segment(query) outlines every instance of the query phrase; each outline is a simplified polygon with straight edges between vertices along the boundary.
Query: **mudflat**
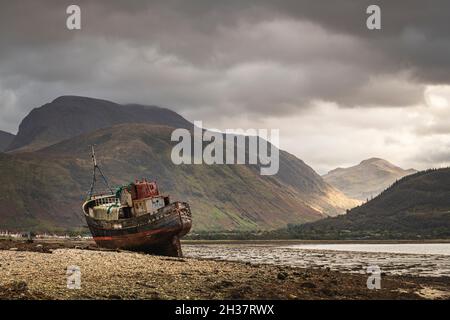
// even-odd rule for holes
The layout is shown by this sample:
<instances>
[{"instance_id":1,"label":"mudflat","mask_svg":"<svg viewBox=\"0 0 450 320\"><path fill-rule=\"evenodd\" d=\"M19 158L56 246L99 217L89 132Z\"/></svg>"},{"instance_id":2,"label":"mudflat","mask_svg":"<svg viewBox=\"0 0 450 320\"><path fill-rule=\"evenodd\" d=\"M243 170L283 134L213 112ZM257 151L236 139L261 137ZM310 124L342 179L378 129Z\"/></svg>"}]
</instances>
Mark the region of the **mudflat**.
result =
<instances>
[{"instance_id":1,"label":"mudflat","mask_svg":"<svg viewBox=\"0 0 450 320\"><path fill-rule=\"evenodd\" d=\"M380 290L369 290L366 285L367 275L345 273L323 269L311 269L282 266L188 258L172 258L120 251L108 251L98 250L91 242L32 242L0 240L0 299L425 299L449 299L450 279L446 277L383 276ZM68 266L78 266L81 273L81 289L67 289L67 270Z\"/></svg>"}]
</instances>

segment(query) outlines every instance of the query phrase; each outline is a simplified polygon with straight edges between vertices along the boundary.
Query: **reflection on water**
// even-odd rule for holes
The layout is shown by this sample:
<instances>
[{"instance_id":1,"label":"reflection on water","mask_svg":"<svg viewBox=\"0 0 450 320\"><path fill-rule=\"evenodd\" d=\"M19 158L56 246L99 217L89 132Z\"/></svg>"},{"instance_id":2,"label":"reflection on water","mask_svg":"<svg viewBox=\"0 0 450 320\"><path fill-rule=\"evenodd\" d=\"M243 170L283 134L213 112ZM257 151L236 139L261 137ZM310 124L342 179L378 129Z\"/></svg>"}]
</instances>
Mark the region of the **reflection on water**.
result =
<instances>
[{"instance_id":1,"label":"reflection on water","mask_svg":"<svg viewBox=\"0 0 450 320\"><path fill-rule=\"evenodd\" d=\"M418 254L425 255L423 254L438 255L450 255L450 243L433 243L431 244L305 244L288 246L289 248L298 249L328 250L345 251L371 252L380 253L378 252L389 253L412 254Z\"/></svg>"},{"instance_id":2,"label":"reflection on water","mask_svg":"<svg viewBox=\"0 0 450 320\"><path fill-rule=\"evenodd\" d=\"M190 257L270 264L294 266L304 268L328 268L342 272L365 273L368 265L378 265L385 274L399 274L423 276L450 276L450 244L316 244L281 246L272 245L236 244L203 244L201 245L184 245L183 250L186 256Z\"/></svg>"}]
</instances>

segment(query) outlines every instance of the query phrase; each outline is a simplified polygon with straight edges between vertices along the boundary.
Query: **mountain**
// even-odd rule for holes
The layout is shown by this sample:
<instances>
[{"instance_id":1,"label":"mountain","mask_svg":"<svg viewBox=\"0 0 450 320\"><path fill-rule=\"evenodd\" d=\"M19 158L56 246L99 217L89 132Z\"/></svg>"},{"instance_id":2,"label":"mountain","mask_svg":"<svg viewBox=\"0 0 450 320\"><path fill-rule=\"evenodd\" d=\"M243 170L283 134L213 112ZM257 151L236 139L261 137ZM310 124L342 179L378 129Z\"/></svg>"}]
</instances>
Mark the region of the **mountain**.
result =
<instances>
[{"instance_id":1,"label":"mountain","mask_svg":"<svg viewBox=\"0 0 450 320\"><path fill-rule=\"evenodd\" d=\"M170 140L174 127L170 123L192 129L192 125L175 113L165 110L167 117L153 118L148 115L148 123L123 123L87 132L43 147L43 145L62 139L49 134L57 131L67 134L72 132L55 123L44 130L45 134L24 144L22 148L29 152L14 152L0 155L0 200L3 204L0 214L0 225L5 229L58 230L77 228L85 224L81 215L81 204L90 186L92 169L89 146L95 143L98 159L104 172L113 185L127 184L137 178L146 177L157 181L162 191L171 195L172 199L186 200L191 204L194 222L194 230L248 230L271 229L282 227L289 223L302 223L344 213L347 208L353 207L356 203L328 184L312 169L302 161L287 152L280 151L280 170L275 176L261 176L258 165L174 165L171 160L172 147L177 143ZM45 109L54 119L64 119L65 107L61 105L57 108L40 109L39 122L46 119ZM23 128L38 128L38 124L30 122L36 116L28 116L21 125L23 138L27 137ZM141 110L142 106L129 106L125 109L115 106L127 114L133 113L135 108ZM71 127L75 127L85 121L85 117L73 117ZM160 121L163 125L148 124ZM38 150L30 151L38 145ZM97 112L90 110L91 115Z\"/></svg>"},{"instance_id":2,"label":"mountain","mask_svg":"<svg viewBox=\"0 0 450 320\"><path fill-rule=\"evenodd\" d=\"M351 198L365 201L376 196L399 179L405 176L418 172L413 169L405 170L383 159L377 158L372 158L363 161L359 164L348 168L338 168L331 171L323 176L324 180L341 191L346 195Z\"/></svg>"},{"instance_id":3,"label":"mountain","mask_svg":"<svg viewBox=\"0 0 450 320\"><path fill-rule=\"evenodd\" d=\"M104 172L113 185L125 184L137 178L146 177L156 180L164 192L170 194L172 198L190 201L194 217L194 230L245 230L268 229L284 226L288 223L302 223L341 213L355 203L327 184L309 166L293 156L281 151L280 168L278 176L261 176L258 167L243 165L174 165L169 157L174 143L170 141L171 127L142 124L126 124L98 130L92 133L78 136L32 153L4 154L0 159L0 174L2 178L1 198L7 201L8 207L1 216L0 225L9 228L26 227L34 229L73 228L85 224L80 217L82 200L89 188L91 177L91 162L88 145L94 144Z\"/></svg>"},{"instance_id":4,"label":"mountain","mask_svg":"<svg viewBox=\"0 0 450 320\"><path fill-rule=\"evenodd\" d=\"M329 218L319 221L299 226L291 226L288 232L291 236L310 239L359 239L363 238L384 239L450 238L450 168L443 168L424 171L404 177L374 199L362 205L351 210L345 215L333 218Z\"/></svg>"},{"instance_id":5,"label":"mountain","mask_svg":"<svg viewBox=\"0 0 450 320\"><path fill-rule=\"evenodd\" d=\"M62 96L38 108L33 109L23 120L19 127L18 133L7 150L10 151L33 151L81 134L92 132L98 129L104 128L123 123L144 123L166 125L182 128L190 128L191 124L180 115L170 110L154 106L132 105L122 105L109 101L91 98L74 96Z\"/></svg>"},{"instance_id":6,"label":"mountain","mask_svg":"<svg viewBox=\"0 0 450 320\"><path fill-rule=\"evenodd\" d=\"M0 152L2 152L6 150L7 148L11 143L15 136L12 134L0 130Z\"/></svg>"}]
</instances>

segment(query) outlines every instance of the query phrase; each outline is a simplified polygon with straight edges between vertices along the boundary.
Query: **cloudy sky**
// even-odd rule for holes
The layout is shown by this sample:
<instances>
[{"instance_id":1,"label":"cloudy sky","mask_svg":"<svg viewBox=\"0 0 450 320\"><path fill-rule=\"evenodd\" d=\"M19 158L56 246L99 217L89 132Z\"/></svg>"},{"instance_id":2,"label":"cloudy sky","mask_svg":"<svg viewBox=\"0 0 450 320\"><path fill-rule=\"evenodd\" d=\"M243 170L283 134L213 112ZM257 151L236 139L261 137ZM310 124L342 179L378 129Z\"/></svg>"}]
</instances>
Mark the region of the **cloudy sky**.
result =
<instances>
[{"instance_id":1,"label":"cloudy sky","mask_svg":"<svg viewBox=\"0 0 450 320\"><path fill-rule=\"evenodd\" d=\"M32 109L63 95L81 95L102 98L124 103L131 102L164 106L179 112L190 120L202 120L206 127L222 129L233 128L280 128L280 147L300 157L322 174L337 166L349 166L369 157L383 157L406 168L414 167L418 169L450 165L450 2L446 0L371 1L357 0L326 1L308 0L267 1L203 0L126 1L110 0L99 1L29 0L18 1L0 0L0 129L15 133L22 118ZM71 4L80 5L82 12L82 30L70 31L66 28L66 7ZM378 4L381 8L382 30L368 30L366 26L368 4Z\"/></svg>"}]
</instances>

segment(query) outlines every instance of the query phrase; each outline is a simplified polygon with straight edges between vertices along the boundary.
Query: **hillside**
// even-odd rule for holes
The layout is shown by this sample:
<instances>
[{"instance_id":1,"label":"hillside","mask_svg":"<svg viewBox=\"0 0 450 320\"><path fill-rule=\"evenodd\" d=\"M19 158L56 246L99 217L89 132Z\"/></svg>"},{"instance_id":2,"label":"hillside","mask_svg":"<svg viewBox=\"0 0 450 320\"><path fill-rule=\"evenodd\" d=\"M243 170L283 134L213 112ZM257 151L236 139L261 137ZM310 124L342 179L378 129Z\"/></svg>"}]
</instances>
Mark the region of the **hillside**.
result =
<instances>
[{"instance_id":1,"label":"hillside","mask_svg":"<svg viewBox=\"0 0 450 320\"><path fill-rule=\"evenodd\" d=\"M60 228L73 228L84 224L80 217L80 205L89 187L91 176L91 162L88 145L95 144L99 160L105 173L114 185L124 184L137 178L146 177L157 180L160 188L174 199L190 201L193 212L195 230L249 230L278 228L290 223L302 223L341 213L355 204L341 193L327 184L304 162L285 152L280 152L280 170L276 176L260 176L258 166L236 165L173 165L169 156L173 145L169 138L174 128L144 124L123 124L75 137L35 152L3 155L0 159L0 174L2 181L0 188L0 199L9 204L0 214L0 224L5 228L28 228L38 230Z\"/></svg>"},{"instance_id":2,"label":"hillside","mask_svg":"<svg viewBox=\"0 0 450 320\"><path fill-rule=\"evenodd\" d=\"M84 133L92 132L98 129L104 128L123 123L143 123L165 125L182 128L190 128L191 124L185 119L178 114L170 110L154 106L132 105L122 105L109 101L84 97L72 96L62 96L38 108L33 109L23 120L19 127L18 133L7 150L10 151L31 151L36 150Z\"/></svg>"},{"instance_id":3,"label":"hillside","mask_svg":"<svg viewBox=\"0 0 450 320\"><path fill-rule=\"evenodd\" d=\"M0 130L0 152L2 152L6 150L7 148L11 143L15 136L14 135L7 132L3 131Z\"/></svg>"},{"instance_id":4,"label":"hillside","mask_svg":"<svg viewBox=\"0 0 450 320\"><path fill-rule=\"evenodd\" d=\"M403 178L371 201L349 211L347 215L326 219L301 226L291 226L287 233L298 238L337 239L348 239L367 238L380 239L405 238L409 239L426 238L450 238L450 168L423 171Z\"/></svg>"},{"instance_id":5,"label":"hillside","mask_svg":"<svg viewBox=\"0 0 450 320\"><path fill-rule=\"evenodd\" d=\"M381 193L385 189L401 178L414 173L418 171L413 169L405 170L383 159L377 158L372 158L363 161L357 165L347 168L338 168L331 171L327 174L323 176L324 180L351 198L365 201L374 197Z\"/></svg>"}]
</instances>

